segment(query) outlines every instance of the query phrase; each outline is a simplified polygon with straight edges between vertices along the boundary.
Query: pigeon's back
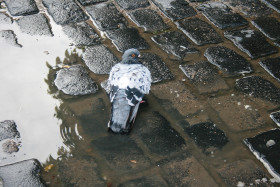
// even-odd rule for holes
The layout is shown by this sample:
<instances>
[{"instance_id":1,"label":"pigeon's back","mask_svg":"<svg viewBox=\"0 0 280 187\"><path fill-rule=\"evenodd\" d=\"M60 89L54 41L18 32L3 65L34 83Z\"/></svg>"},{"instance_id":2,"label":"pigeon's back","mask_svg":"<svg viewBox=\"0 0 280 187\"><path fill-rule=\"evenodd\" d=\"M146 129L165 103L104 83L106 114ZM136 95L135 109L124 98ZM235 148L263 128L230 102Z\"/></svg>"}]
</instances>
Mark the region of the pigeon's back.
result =
<instances>
[{"instance_id":1,"label":"pigeon's back","mask_svg":"<svg viewBox=\"0 0 280 187\"><path fill-rule=\"evenodd\" d=\"M110 98L112 104L111 113L111 119L108 125L110 129L114 132L119 133L126 133L130 131L134 122L141 101L144 96L144 94L148 94L150 89L151 81L151 76L149 71L146 67L141 64L122 64L120 63L115 65L112 69L110 73L109 79L109 83L111 87Z\"/></svg>"}]
</instances>

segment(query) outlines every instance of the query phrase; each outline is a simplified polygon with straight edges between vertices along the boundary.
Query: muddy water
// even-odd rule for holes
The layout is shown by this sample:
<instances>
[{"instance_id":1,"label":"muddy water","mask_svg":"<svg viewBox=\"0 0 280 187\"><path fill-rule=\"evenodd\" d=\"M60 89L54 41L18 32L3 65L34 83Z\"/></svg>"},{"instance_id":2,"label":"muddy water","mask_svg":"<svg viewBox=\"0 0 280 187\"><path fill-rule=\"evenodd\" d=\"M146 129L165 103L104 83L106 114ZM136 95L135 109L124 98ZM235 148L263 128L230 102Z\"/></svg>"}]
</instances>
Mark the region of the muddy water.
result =
<instances>
[{"instance_id":1,"label":"muddy water","mask_svg":"<svg viewBox=\"0 0 280 187\"><path fill-rule=\"evenodd\" d=\"M0 24L0 30L12 29L16 33L19 43L24 47L20 48L0 42L0 56L1 60L0 79L1 90L0 95L0 121L7 120L14 120L19 128L21 145L18 153L10 154L0 153L0 165L11 163L31 158L37 158L44 167L53 164L47 172L43 171L42 175L45 181L51 186L67 185L72 182L77 184L82 177L84 183L97 183L110 185L126 181L130 176L121 174L126 172L125 169L115 172L108 165L104 159L103 155L92 147L92 142L105 137L116 137L107 132L107 123L109 119L110 105L108 98L104 90L100 87L100 83L108 77L104 75L89 74L99 85L99 91L95 94L85 96L71 97L57 91L53 83L56 69L64 65L83 64L81 57L83 50L71 46L71 41L65 36L60 27L50 20L54 37L30 36L21 32L16 24L8 25ZM231 89L212 94L200 94L178 68L179 64L198 62L205 59L202 55L206 47L199 47L201 53L189 55L184 61L179 61L160 50L150 39L151 34L140 32L151 45L150 51L162 57L178 81L186 84L188 88L203 106L201 110L187 117L188 121L193 124L207 120L215 121L217 126L226 132L229 142L221 151L209 151L210 154L203 154L177 123L177 115L164 110L161 101L157 99L153 92L147 96L148 105L141 108L134 128L128 137L124 135L123 139L132 138L143 151L151 163L155 163L163 158L150 153L141 140L136 135L137 126L153 111L159 111L181 135L185 140L187 149L209 173L218 184L223 184L214 169L219 168L224 163L246 158L255 159L241 140L253 136L260 131L264 131L276 127L268 117L271 107L259 100L256 108L264 118L265 126L254 131L254 129L239 133L226 126L223 121L209 103L211 98L228 95L239 96L239 94L234 88L236 78L224 77ZM257 61L250 61L254 69L256 75L261 75L279 86L279 84L274 80L257 65ZM141 171L137 172L137 176L161 173L158 169L148 170L154 166L152 164ZM103 42L120 58L121 54L113 47L110 41L106 40ZM89 176L84 166L89 166L97 172ZM131 165L135 167L131 161L124 162L119 165ZM244 106L249 103L249 98L241 101ZM230 118L232 112L226 112L223 117ZM232 44L225 40L225 46L232 48ZM176 26L171 22L166 20L173 30ZM226 103L225 98L213 102ZM106 142L100 142L101 146L106 147ZM260 162L255 162L262 168L266 171ZM85 164L82 159L89 160ZM136 26L130 22L131 26ZM64 176L60 176L63 172Z\"/></svg>"}]
</instances>

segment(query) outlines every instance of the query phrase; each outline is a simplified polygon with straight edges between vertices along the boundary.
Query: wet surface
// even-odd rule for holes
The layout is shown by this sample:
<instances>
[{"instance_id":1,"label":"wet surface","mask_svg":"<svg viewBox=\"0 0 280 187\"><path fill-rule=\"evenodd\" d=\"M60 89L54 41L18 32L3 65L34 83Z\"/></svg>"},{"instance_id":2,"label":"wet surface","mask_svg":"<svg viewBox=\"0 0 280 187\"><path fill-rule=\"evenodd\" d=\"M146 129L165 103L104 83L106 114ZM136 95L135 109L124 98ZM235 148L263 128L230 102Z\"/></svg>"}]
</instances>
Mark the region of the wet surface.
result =
<instances>
[{"instance_id":1,"label":"wet surface","mask_svg":"<svg viewBox=\"0 0 280 187\"><path fill-rule=\"evenodd\" d=\"M202 20L201 20L197 18L193 18L191 19L180 20L176 23L178 27L178 28L182 30L194 43L198 45L202 45L209 44L218 43L222 42L222 38L219 35L212 27L212 26Z\"/></svg>"},{"instance_id":2,"label":"wet surface","mask_svg":"<svg viewBox=\"0 0 280 187\"><path fill-rule=\"evenodd\" d=\"M44 185L41 181L39 177L39 175L41 168L40 164L35 160L29 159L31 160L27 160L12 164L4 167L0 167L0 174L2 179L5 186L34 186L43 187Z\"/></svg>"},{"instance_id":3,"label":"wet surface","mask_svg":"<svg viewBox=\"0 0 280 187\"><path fill-rule=\"evenodd\" d=\"M253 58L257 58L269 55L277 52L279 50L268 42L267 42L264 36L262 35L257 31L249 29L244 29L240 30L228 31L224 33L225 37L232 41L238 48L248 54L249 57Z\"/></svg>"},{"instance_id":4,"label":"wet surface","mask_svg":"<svg viewBox=\"0 0 280 187\"><path fill-rule=\"evenodd\" d=\"M198 9L199 10L203 11L203 14L218 27L222 29L238 27L239 26L243 26L248 24L247 20L246 20L239 14L231 12L233 11L225 5L221 3L210 3L208 4L204 4L199 6Z\"/></svg>"},{"instance_id":5,"label":"wet surface","mask_svg":"<svg viewBox=\"0 0 280 187\"><path fill-rule=\"evenodd\" d=\"M280 130L278 129L274 129L269 131L261 133L254 137L245 139L244 141L245 143L256 156L258 159L262 161L267 168L269 170L274 172L278 175L280 172L280 167L279 156L278 158L280 148L279 145L279 138Z\"/></svg>"},{"instance_id":6,"label":"wet surface","mask_svg":"<svg viewBox=\"0 0 280 187\"><path fill-rule=\"evenodd\" d=\"M209 62L215 65L222 70L225 74L232 75L230 76L241 74L250 73L253 71L251 66L249 62L243 57L232 50L222 46L216 46L218 47L213 47L207 48L207 49L203 55L207 58Z\"/></svg>"},{"instance_id":7,"label":"wet surface","mask_svg":"<svg viewBox=\"0 0 280 187\"><path fill-rule=\"evenodd\" d=\"M8 136L0 142L0 184L18 184L22 175L27 173L29 181L41 186L40 179L48 186L244 186L278 186L280 181L279 172L278 146L280 86L278 71L279 48L276 44L279 39L276 31L280 17L275 2L254 0L247 1L231 0L206 1L202 0L149 0L145 1L99 0L56 1L52 0L35 1L39 11L23 13L24 16L13 16L7 3L1 3L0 16L0 54L1 58L0 83L2 88L0 94L0 121L13 120L17 127L16 131L20 136ZM134 127L129 135L116 135L107 131L111 108L108 96L104 88L111 67L120 60L124 50L132 47L139 48L142 56L141 60L151 71L153 78L150 94L145 97L145 103L140 105ZM266 154L268 159L259 159L257 151ZM17 10L17 5L32 1L19 0L13 9ZM58 83L62 73L64 78L62 85ZM140 19L141 15L145 15L145 20Z\"/></svg>"}]
</instances>

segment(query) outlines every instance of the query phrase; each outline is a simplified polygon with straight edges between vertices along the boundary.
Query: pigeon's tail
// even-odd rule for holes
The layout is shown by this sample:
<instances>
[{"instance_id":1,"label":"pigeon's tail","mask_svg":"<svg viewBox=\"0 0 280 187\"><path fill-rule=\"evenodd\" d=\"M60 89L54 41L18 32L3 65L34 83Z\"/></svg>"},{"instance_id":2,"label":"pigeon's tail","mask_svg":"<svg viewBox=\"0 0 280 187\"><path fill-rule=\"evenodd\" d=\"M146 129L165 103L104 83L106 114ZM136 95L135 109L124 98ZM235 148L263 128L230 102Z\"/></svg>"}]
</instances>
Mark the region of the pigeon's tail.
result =
<instances>
[{"instance_id":1,"label":"pigeon's tail","mask_svg":"<svg viewBox=\"0 0 280 187\"><path fill-rule=\"evenodd\" d=\"M135 120L136 116L139 106L140 102L138 103L134 106L129 105L126 97L125 90L119 89L121 90L118 90L112 103L111 114L111 118L108 124L109 130L110 130L116 133L128 133L131 129Z\"/></svg>"}]
</instances>

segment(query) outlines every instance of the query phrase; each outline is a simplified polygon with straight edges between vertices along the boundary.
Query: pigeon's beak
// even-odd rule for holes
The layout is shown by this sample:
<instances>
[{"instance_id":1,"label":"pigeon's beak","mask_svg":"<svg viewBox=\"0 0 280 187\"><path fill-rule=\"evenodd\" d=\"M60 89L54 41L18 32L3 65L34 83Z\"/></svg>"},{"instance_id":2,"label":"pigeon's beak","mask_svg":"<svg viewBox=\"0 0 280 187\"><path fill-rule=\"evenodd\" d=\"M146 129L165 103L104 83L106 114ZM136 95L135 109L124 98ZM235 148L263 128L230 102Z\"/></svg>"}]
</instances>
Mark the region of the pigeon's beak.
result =
<instances>
[{"instance_id":1,"label":"pigeon's beak","mask_svg":"<svg viewBox=\"0 0 280 187\"><path fill-rule=\"evenodd\" d=\"M144 57L139 54L138 57L139 59L140 57L140 59Z\"/></svg>"}]
</instances>

